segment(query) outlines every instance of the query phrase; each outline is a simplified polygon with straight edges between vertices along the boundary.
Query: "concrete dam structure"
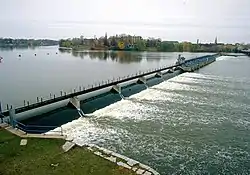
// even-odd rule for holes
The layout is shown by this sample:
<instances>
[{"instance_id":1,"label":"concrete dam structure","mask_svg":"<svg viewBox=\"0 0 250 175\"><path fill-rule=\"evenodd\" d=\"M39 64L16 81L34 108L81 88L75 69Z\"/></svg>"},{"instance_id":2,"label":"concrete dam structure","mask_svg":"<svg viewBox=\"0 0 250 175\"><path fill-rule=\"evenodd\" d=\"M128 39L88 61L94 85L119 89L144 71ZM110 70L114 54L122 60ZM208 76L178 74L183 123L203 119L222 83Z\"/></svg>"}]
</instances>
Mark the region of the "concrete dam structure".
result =
<instances>
[{"instance_id":1,"label":"concrete dam structure","mask_svg":"<svg viewBox=\"0 0 250 175\"><path fill-rule=\"evenodd\" d=\"M82 88L78 91L74 90L74 92L69 94L63 94L61 91L61 96L57 97L52 97L48 100L41 100L36 103L23 106L17 108L11 107L6 111L2 111L0 106L0 118L14 127L22 130L27 133L43 133L53 129L80 117L88 116L89 113L92 113L96 110L102 108L120 100L125 99L130 96L143 90L160 83L166 80L185 72L192 72L205 66L215 61L219 54L215 54L213 55L208 55L187 60L179 59L176 64L172 66L168 66L150 71L146 72L142 72L134 75L123 78L119 78L115 80L109 80L101 84L87 88Z\"/></svg>"}]
</instances>

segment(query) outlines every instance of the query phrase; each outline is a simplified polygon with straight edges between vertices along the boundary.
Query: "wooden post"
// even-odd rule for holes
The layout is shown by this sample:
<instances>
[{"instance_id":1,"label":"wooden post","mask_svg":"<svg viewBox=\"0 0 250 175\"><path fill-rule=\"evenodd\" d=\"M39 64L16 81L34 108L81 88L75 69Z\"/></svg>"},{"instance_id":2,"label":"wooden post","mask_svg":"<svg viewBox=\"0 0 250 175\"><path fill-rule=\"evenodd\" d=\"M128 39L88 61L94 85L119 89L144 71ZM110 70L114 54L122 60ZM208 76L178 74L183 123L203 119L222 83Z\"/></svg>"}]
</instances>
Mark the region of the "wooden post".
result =
<instances>
[{"instance_id":1,"label":"wooden post","mask_svg":"<svg viewBox=\"0 0 250 175\"><path fill-rule=\"evenodd\" d=\"M27 105L29 106L29 101L27 101Z\"/></svg>"},{"instance_id":2,"label":"wooden post","mask_svg":"<svg viewBox=\"0 0 250 175\"><path fill-rule=\"evenodd\" d=\"M39 98L37 96L37 102L39 102Z\"/></svg>"},{"instance_id":3,"label":"wooden post","mask_svg":"<svg viewBox=\"0 0 250 175\"><path fill-rule=\"evenodd\" d=\"M60 91L62 97L63 94L63 93L64 92Z\"/></svg>"},{"instance_id":4,"label":"wooden post","mask_svg":"<svg viewBox=\"0 0 250 175\"><path fill-rule=\"evenodd\" d=\"M26 105L26 101L24 99L24 107Z\"/></svg>"}]
</instances>

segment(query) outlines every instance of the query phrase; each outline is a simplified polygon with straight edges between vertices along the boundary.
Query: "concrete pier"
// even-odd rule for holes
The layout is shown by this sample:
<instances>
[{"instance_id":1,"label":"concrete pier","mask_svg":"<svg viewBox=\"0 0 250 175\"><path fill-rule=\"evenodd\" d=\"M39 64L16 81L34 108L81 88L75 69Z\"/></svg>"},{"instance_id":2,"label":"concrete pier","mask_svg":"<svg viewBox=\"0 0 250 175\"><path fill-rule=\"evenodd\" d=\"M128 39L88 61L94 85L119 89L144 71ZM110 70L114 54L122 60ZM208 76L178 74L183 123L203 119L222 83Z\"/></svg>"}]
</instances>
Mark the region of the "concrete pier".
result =
<instances>
[{"instance_id":1,"label":"concrete pier","mask_svg":"<svg viewBox=\"0 0 250 175\"><path fill-rule=\"evenodd\" d=\"M121 93L121 87L118 85L114 85L112 88L113 91L119 94Z\"/></svg>"},{"instance_id":2,"label":"concrete pier","mask_svg":"<svg viewBox=\"0 0 250 175\"><path fill-rule=\"evenodd\" d=\"M157 72L155 76L155 77L160 78L162 77L162 72Z\"/></svg>"},{"instance_id":3,"label":"concrete pier","mask_svg":"<svg viewBox=\"0 0 250 175\"><path fill-rule=\"evenodd\" d=\"M72 97L71 99L70 97L69 104L73 105L76 109L80 109L80 102L78 98L76 97Z\"/></svg>"}]
</instances>

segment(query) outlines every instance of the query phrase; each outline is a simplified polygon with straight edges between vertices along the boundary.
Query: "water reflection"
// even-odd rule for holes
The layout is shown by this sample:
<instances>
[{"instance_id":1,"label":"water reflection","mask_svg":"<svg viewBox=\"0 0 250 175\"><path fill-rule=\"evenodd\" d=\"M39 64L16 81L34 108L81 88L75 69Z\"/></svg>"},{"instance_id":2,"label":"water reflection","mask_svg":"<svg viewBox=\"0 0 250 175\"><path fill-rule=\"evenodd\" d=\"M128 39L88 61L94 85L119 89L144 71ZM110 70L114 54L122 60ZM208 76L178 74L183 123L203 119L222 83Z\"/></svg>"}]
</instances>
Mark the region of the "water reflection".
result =
<instances>
[{"instance_id":1,"label":"water reflection","mask_svg":"<svg viewBox=\"0 0 250 175\"><path fill-rule=\"evenodd\" d=\"M1 46L0 49L0 51L7 51L20 50L24 50L29 49L33 50L37 48L38 47L32 46Z\"/></svg>"},{"instance_id":2,"label":"water reflection","mask_svg":"<svg viewBox=\"0 0 250 175\"><path fill-rule=\"evenodd\" d=\"M60 53L65 53L70 54L70 53L75 57L79 57L82 59L88 58L93 59L106 60L104 61L110 60L121 63L125 63L140 62L142 61L142 59L152 60L152 55L148 55L147 53L139 52L118 51L78 51L64 50L60 50L59 49ZM154 56L154 61L158 61L162 58L158 56L156 56L155 58Z\"/></svg>"},{"instance_id":3,"label":"water reflection","mask_svg":"<svg viewBox=\"0 0 250 175\"><path fill-rule=\"evenodd\" d=\"M139 62L143 59L142 58L141 54L136 53L134 52L130 52L114 51L110 51L106 52L102 51L88 51L84 52L72 52L72 55L76 57L79 57L83 59L86 57L88 57L91 59L108 60L117 61L115 62L124 63Z\"/></svg>"}]
</instances>

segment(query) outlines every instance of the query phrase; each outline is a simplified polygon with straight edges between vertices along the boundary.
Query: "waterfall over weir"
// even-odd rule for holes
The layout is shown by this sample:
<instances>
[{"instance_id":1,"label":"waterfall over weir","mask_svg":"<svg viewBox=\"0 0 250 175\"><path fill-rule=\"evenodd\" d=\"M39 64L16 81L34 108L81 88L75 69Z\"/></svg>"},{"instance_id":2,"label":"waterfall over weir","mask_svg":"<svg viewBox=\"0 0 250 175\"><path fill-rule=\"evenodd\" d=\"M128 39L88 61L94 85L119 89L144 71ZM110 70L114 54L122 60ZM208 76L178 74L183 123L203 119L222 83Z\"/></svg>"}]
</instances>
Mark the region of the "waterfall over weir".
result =
<instances>
[{"instance_id":1,"label":"waterfall over weir","mask_svg":"<svg viewBox=\"0 0 250 175\"><path fill-rule=\"evenodd\" d=\"M121 99L125 99L125 98L121 92L119 94L121 98Z\"/></svg>"},{"instance_id":2,"label":"waterfall over weir","mask_svg":"<svg viewBox=\"0 0 250 175\"><path fill-rule=\"evenodd\" d=\"M80 109L77 109L78 113L80 116L80 117L84 117L85 116L84 112Z\"/></svg>"}]
</instances>

